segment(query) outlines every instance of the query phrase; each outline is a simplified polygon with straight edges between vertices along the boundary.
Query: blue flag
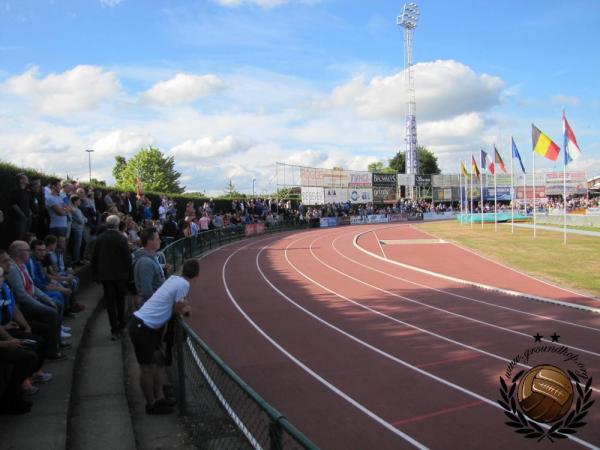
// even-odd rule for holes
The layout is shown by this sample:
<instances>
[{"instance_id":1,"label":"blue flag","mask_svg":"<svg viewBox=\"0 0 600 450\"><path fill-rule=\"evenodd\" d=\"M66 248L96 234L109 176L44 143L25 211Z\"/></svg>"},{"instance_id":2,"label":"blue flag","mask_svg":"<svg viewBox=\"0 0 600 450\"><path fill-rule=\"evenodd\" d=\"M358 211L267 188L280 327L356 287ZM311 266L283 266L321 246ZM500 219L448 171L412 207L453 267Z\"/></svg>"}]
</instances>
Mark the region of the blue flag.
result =
<instances>
[{"instance_id":1,"label":"blue flag","mask_svg":"<svg viewBox=\"0 0 600 450\"><path fill-rule=\"evenodd\" d=\"M518 160L523 173L525 174L526 172L519 152L513 138L511 138L512 144L512 156Z\"/></svg>"},{"instance_id":2,"label":"blue flag","mask_svg":"<svg viewBox=\"0 0 600 450\"><path fill-rule=\"evenodd\" d=\"M480 161L480 166L485 172L487 165L487 153L483 150L481 148L480 154L481 152Z\"/></svg>"}]
</instances>

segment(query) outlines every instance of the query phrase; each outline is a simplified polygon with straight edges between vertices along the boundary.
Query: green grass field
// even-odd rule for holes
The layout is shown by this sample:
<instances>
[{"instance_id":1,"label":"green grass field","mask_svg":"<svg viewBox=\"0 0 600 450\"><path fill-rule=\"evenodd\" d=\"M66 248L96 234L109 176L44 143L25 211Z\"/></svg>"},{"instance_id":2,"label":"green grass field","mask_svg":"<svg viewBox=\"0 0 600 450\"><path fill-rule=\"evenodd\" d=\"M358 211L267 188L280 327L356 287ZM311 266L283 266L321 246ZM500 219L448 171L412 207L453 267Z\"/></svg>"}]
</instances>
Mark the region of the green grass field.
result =
<instances>
[{"instance_id":1,"label":"green grass field","mask_svg":"<svg viewBox=\"0 0 600 450\"><path fill-rule=\"evenodd\" d=\"M537 238L533 239L533 229L515 228L513 235L510 226L499 225L496 233L493 224L486 224L482 230L480 224L476 224L472 227L455 222L421 223L417 227L440 238L457 243L480 253L492 259L540 278L585 293L600 296L600 237L592 237L569 234L566 247L563 243L563 234L552 231L537 230Z\"/></svg>"}]
</instances>

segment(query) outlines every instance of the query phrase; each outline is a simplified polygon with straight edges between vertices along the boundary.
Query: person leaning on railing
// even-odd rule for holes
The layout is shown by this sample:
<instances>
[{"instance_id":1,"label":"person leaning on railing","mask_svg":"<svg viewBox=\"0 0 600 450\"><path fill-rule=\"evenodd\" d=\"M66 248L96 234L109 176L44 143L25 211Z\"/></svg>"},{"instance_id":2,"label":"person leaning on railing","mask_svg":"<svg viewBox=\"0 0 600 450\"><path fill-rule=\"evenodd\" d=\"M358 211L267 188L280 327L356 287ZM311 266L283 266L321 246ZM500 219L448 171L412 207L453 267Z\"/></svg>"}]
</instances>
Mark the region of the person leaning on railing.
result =
<instances>
[{"instance_id":1,"label":"person leaning on railing","mask_svg":"<svg viewBox=\"0 0 600 450\"><path fill-rule=\"evenodd\" d=\"M186 298L189 291L190 281L198 276L199 270L199 262L194 259L188 259L183 263L182 276L172 275L158 289L133 315L129 323L129 335L133 344L137 360L140 366L140 385L146 400L146 414L168 414L174 412L175 398L165 397L162 387L168 382L164 377L165 373L157 363L157 352L160 347L164 328L174 314L188 316L191 312L191 306Z\"/></svg>"}]
</instances>

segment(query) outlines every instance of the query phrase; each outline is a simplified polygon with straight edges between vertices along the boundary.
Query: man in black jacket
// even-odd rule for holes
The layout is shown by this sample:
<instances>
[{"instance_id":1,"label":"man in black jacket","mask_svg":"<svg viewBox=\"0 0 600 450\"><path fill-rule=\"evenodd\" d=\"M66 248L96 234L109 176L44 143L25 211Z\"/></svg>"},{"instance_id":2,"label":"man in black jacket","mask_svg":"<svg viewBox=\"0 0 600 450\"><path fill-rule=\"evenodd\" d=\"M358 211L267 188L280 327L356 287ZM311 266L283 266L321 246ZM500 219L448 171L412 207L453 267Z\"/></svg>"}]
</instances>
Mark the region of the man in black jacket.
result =
<instances>
[{"instance_id":1,"label":"man in black jacket","mask_svg":"<svg viewBox=\"0 0 600 450\"><path fill-rule=\"evenodd\" d=\"M120 220L118 216L112 215L106 218L106 230L97 239L94 246L92 261L92 270L96 280L100 281L103 285L104 297L111 329L111 340L119 340L120 332L126 327L125 312L125 298L128 282L131 278L131 255L126 237L118 231Z\"/></svg>"}]
</instances>

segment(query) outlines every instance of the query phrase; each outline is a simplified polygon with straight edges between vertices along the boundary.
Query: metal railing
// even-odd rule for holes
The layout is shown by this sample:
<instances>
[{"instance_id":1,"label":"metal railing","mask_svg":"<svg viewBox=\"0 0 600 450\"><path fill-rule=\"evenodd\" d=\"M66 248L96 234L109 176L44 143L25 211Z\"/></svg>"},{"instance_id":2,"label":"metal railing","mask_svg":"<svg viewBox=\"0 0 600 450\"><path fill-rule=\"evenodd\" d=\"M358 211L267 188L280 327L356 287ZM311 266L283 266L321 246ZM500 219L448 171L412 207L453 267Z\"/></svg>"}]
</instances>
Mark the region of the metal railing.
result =
<instances>
[{"instance_id":1,"label":"metal railing","mask_svg":"<svg viewBox=\"0 0 600 450\"><path fill-rule=\"evenodd\" d=\"M175 381L180 409L194 444L201 448L236 449L318 449L315 445L289 422L286 418L263 399L212 351L206 343L180 318L175 321L175 337L174 354L171 376ZM181 239L170 244L163 251L175 274L186 258L198 256L211 249L245 237L243 229L229 230L211 230L194 237ZM265 232L285 231L300 228L294 224L266 228Z\"/></svg>"}]
</instances>

